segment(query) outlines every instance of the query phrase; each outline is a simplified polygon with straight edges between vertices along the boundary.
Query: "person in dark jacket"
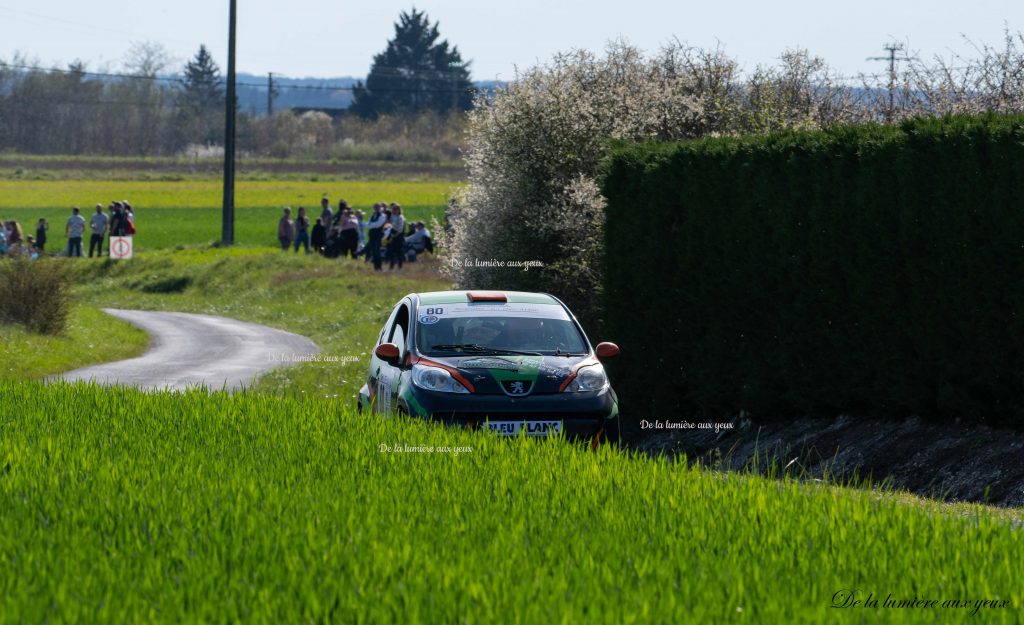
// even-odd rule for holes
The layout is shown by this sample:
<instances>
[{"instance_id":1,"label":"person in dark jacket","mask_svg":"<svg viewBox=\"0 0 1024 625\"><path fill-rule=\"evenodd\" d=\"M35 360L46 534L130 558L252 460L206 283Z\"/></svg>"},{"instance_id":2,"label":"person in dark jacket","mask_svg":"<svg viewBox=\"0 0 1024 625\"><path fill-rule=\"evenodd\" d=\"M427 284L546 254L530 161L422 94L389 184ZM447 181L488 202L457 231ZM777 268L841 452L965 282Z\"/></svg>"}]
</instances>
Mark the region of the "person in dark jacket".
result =
<instances>
[{"instance_id":1,"label":"person in dark jacket","mask_svg":"<svg viewBox=\"0 0 1024 625\"><path fill-rule=\"evenodd\" d=\"M380 271L382 266L381 251L381 244L383 233L383 227L386 221L385 215L381 211L383 204L379 203L374 205L372 214L367 225L367 234L369 253L368 257L373 263L375 271Z\"/></svg>"},{"instance_id":2,"label":"person in dark jacket","mask_svg":"<svg viewBox=\"0 0 1024 625\"><path fill-rule=\"evenodd\" d=\"M118 237L125 236L126 230L126 223L123 208L120 201L115 201L110 206L111 214L109 220L109 235L112 237Z\"/></svg>"},{"instance_id":3,"label":"person in dark jacket","mask_svg":"<svg viewBox=\"0 0 1024 625\"><path fill-rule=\"evenodd\" d=\"M295 235L294 232L294 222L291 217L291 207L284 207L282 216L279 221L277 234L282 250L287 252L290 247Z\"/></svg>"},{"instance_id":4,"label":"person in dark jacket","mask_svg":"<svg viewBox=\"0 0 1024 625\"><path fill-rule=\"evenodd\" d=\"M310 254L309 224L309 220L306 214L304 207L299 207L297 216L294 223L295 234L294 245L294 251L298 252L300 245L304 246L306 254Z\"/></svg>"},{"instance_id":5,"label":"person in dark jacket","mask_svg":"<svg viewBox=\"0 0 1024 625\"><path fill-rule=\"evenodd\" d=\"M322 217L317 219L312 228L311 233L311 240L310 242L313 250L322 255L326 244L326 229L324 225L324 217Z\"/></svg>"},{"instance_id":6,"label":"person in dark jacket","mask_svg":"<svg viewBox=\"0 0 1024 625\"><path fill-rule=\"evenodd\" d=\"M44 218L40 218L38 222L36 230L35 245L36 249L41 253L45 252L45 247L47 239L48 221Z\"/></svg>"}]
</instances>

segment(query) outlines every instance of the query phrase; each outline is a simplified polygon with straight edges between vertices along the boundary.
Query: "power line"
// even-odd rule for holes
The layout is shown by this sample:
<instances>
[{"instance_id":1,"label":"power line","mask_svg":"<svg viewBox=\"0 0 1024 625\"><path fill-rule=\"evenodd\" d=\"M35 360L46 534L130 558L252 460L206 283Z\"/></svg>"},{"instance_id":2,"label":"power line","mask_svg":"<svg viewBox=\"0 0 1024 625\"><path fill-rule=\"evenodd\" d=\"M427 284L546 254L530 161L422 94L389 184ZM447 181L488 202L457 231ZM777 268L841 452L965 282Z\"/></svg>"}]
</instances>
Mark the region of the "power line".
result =
<instances>
[{"instance_id":1,"label":"power line","mask_svg":"<svg viewBox=\"0 0 1024 625\"><path fill-rule=\"evenodd\" d=\"M9 68L26 72L55 73L87 77L184 85L189 84L184 78L177 76L150 76L110 72L98 72L73 69L51 68L10 63L0 61L0 69ZM268 83L236 82L236 86L249 88L264 92L272 85L275 98L287 90L354 93L356 86L307 85L283 85L279 76L275 75ZM835 75L823 74L821 78L841 81L879 81L888 78L890 91L896 90L892 72L885 73L863 73L855 75ZM384 88L371 90L380 93L426 93L455 94L475 91L475 88L466 89L438 88L423 89L403 88ZM914 66L913 74L927 76L940 75L950 71L962 71L979 69L975 66L955 66L935 68ZM118 104L120 102L104 100L79 101L80 102ZM868 60L879 60L890 61L890 56L872 57ZM896 57L892 65L894 71L896 61L913 60L909 57L900 58ZM46 98L32 97L29 99L42 101ZM151 106L143 102L143 106Z\"/></svg>"},{"instance_id":2,"label":"power line","mask_svg":"<svg viewBox=\"0 0 1024 625\"><path fill-rule=\"evenodd\" d=\"M80 27L84 27L96 30L124 35L131 34L123 30L116 29L78 22L73 21L58 17L50 16L5 6L0 6L0 10L37 19L60 23L70 26Z\"/></svg>"},{"instance_id":3,"label":"power line","mask_svg":"<svg viewBox=\"0 0 1024 625\"><path fill-rule=\"evenodd\" d=\"M0 69L6 67L31 72L68 74L104 78L111 78L129 80L138 80L186 85L188 81L183 78L175 76L148 76L107 72L96 72L72 69L50 68L45 68L0 62ZM354 92L356 87L313 85L283 85L278 82L273 87L279 90L307 90L339 92L337 91ZM400 92L421 93L425 92L452 93L452 89L418 89L384 88L382 89L373 89L374 92ZM236 86L243 86L263 90L267 89L267 85L263 83L236 82ZM470 92L474 89L455 89L457 93Z\"/></svg>"}]
</instances>

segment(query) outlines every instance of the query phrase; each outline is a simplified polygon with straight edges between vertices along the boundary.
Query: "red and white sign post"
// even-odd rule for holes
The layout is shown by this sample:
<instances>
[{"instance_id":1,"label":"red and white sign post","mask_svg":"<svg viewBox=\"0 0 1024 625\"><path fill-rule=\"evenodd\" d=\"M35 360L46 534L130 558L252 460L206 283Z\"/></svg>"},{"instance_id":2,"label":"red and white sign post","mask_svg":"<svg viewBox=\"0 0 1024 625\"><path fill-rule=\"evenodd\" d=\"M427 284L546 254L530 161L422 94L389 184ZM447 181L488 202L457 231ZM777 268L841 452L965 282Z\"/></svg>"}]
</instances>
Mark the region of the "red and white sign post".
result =
<instances>
[{"instance_id":1,"label":"red and white sign post","mask_svg":"<svg viewBox=\"0 0 1024 625\"><path fill-rule=\"evenodd\" d=\"M114 259L128 259L132 258L133 252L133 238L130 236L123 236L119 237L113 236L109 240L110 257Z\"/></svg>"}]
</instances>

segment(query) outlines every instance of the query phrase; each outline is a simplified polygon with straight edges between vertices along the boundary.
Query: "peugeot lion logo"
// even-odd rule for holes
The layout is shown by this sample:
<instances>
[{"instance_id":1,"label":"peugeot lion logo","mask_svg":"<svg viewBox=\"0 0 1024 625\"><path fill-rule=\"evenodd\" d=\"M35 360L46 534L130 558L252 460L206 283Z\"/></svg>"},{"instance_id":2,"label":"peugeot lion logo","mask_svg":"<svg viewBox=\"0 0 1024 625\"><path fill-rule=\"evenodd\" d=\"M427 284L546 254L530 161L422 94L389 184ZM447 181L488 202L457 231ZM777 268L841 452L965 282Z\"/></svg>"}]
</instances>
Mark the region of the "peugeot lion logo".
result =
<instances>
[{"instance_id":1,"label":"peugeot lion logo","mask_svg":"<svg viewBox=\"0 0 1024 625\"><path fill-rule=\"evenodd\" d=\"M524 381L515 380L513 381L508 381L504 382L504 388L507 394L515 396L518 395L526 395L530 390L531 384Z\"/></svg>"}]
</instances>

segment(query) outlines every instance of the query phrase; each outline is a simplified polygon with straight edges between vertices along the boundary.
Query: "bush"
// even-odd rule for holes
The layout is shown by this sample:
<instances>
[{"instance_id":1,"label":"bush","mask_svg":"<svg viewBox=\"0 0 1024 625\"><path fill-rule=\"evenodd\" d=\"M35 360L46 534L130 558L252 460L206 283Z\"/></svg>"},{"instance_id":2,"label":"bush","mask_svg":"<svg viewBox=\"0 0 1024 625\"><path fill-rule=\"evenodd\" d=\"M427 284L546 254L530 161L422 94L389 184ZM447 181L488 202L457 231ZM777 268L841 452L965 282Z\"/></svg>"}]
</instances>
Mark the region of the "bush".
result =
<instances>
[{"instance_id":1,"label":"bush","mask_svg":"<svg viewBox=\"0 0 1024 625\"><path fill-rule=\"evenodd\" d=\"M1006 32L1003 49L975 44L976 57L928 62L915 57L902 64L899 76L864 76L859 88L839 78L823 60L799 49L784 51L775 66L759 66L741 77L737 62L719 50L696 49L674 41L651 58L624 42L610 43L603 58L582 50L557 55L549 64L528 69L505 88L481 95L469 115L466 160L470 178L452 218L456 228L451 248L451 275L461 288L499 288L548 291L562 297L591 329L600 330L600 251L604 232L603 198L597 190L598 168L612 140L663 141L797 129L813 129L843 124L967 112L1024 112L1024 73L1014 70L1024 63L1024 35ZM474 260L539 260L545 267L527 272L474 264ZM638 205L636 216L641 219L646 207ZM652 233L659 224L648 222Z\"/></svg>"},{"instance_id":2,"label":"bush","mask_svg":"<svg viewBox=\"0 0 1024 625\"><path fill-rule=\"evenodd\" d=\"M971 419L1024 425L1024 316L1024 253L1024 214L1018 202L1024 191L1024 115L911 120L899 126L872 125L680 143L619 146L607 165L603 189L608 201L605 263L606 334L624 350L612 373L624 407L634 414L673 414L681 409L717 415L746 409L761 418L847 414Z\"/></svg>"},{"instance_id":3,"label":"bush","mask_svg":"<svg viewBox=\"0 0 1024 625\"><path fill-rule=\"evenodd\" d=\"M611 140L673 140L740 131L748 128L806 126L836 119L833 103L841 101L832 92L824 63L801 52L787 52L779 69L759 69L757 94L741 87L735 62L718 50L705 51L672 44L650 59L629 44L614 43L601 58L583 50L557 56L548 66L532 68L495 94L481 96L469 117L467 164L470 178L453 215L455 231L451 247L452 275L459 288L498 288L548 291L562 298L589 328L599 329L600 254L604 228L604 202L597 184L599 164ZM540 261L544 267L527 271L475 265L476 259L506 261Z\"/></svg>"},{"instance_id":4,"label":"bush","mask_svg":"<svg viewBox=\"0 0 1024 625\"><path fill-rule=\"evenodd\" d=\"M0 258L0 284L3 290L0 296L0 322L21 324L38 333L56 335L64 330L71 305L69 289L71 285L70 275L63 261L52 259L31 260L24 257Z\"/></svg>"}]
</instances>

